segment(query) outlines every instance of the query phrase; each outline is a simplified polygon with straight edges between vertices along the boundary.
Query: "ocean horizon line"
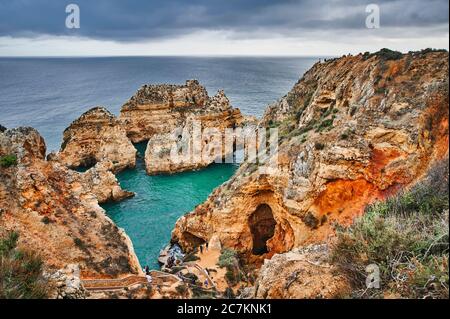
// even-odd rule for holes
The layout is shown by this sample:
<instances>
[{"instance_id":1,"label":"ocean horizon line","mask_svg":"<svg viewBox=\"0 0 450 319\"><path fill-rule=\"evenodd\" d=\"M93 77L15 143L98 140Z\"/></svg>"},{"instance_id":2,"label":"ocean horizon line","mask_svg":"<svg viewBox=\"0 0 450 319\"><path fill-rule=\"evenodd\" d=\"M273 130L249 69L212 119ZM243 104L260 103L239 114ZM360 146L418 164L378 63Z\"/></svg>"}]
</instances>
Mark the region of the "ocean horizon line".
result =
<instances>
[{"instance_id":1,"label":"ocean horizon line","mask_svg":"<svg viewBox=\"0 0 450 319\"><path fill-rule=\"evenodd\" d=\"M58 59L91 58L277 58L281 59L296 58L334 58L338 56L310 55L92 55L54 56L4 56L0 55L0 59Z\"/></svg>"}]
</instances>

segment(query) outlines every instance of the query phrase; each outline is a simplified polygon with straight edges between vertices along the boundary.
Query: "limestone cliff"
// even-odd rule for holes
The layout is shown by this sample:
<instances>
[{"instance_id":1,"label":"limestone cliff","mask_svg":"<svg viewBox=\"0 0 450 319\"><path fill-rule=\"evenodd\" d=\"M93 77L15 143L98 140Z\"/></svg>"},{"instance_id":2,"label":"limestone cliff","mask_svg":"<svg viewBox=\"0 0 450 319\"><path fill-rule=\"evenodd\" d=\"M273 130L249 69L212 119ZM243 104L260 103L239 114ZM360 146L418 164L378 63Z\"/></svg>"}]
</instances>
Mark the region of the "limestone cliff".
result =
<instances>
[{"instance_id":1,"label":"limestone cliff","mask_svg":"<svg viewBox=\"0 0 450 319\"><path fill-rule=\"evenodd\" d=\"M228 99L225 95L223 91L219 91L216 96L207 100L205 107L185 113L184 117L179 121L177 127L172 127L170 133L162 134L155 134L150 140L145 155L146 169L149 174L170 173L197 169L208 166L216 160L221 161L227 154L226 150L222 145L226 128L233 128L242 124L244 120L239 110L232 108ZM231 146L228 153L233 151Z\"/></svg>"},{"instance_id":2,"label":"limestone cliff","mask_svg":"<svg viewBox=\"0 0 450 319\"><path fill-rule=\"evenodd\" d=\"M105 161L109 161L113 163L112 170L116 172L128 168L134 167L136 162L136 150L129 139L127 138L126 133L121 124L114 115L102 107L95 107L83 114L76 120L64 131L63 142L58 157L61 162L72 168L92 166L99 162Z\"/></svg>"},{"instance_id":3,"label":"limestone cliff","mask_svg":"<svg viewBox=\"0 0 450 319\"><path fill-rule=\"evenodd\" d=\"M219 134L223 133L225 129L241 125L244 120L238 108L233 108L223 91L219 91L216 96L210 98L205 88L195 80L188 80L185 85L144 85L122 108L120 118L130 139L134 142L149 141L145 157L148 174L171 173L201 168L211 164L216 158L214 154L217 144L222 143L222 139L211 132L207 135L208 129L216 129ZM198 124L203 138L199 142L198 151L194 151L193 143L191 139L195 133L194 125Z\"/></svg>"},{"instance_id":4,"label":"limestone cliff","mask_svg":"<svg viewBox=\"0 0 450 319\"><path fill-rule=\"evenodd\" d=\"M266 162L277 163L276 169L270 173L260 170L267 164L259 162L245 162L230 181L215 190L206 202L178 220L171 239L188 250L218 234L223 245L237 250L249 259L260 263L265 258L311 243L321 242L332 236L335 224L346 225L362 213L367 204L390 195L420 179L432 162L445 156L448 150L448 52L436 51L413 52L406 54L391 54L386 49L374 54L360 54L316 63L284 98L268 109L260 125L279 129L279 150Z\"/></svg>"},{"instance_id":5,"label":"limestone cliff","mask_svg":"<svg viewBox=\"0 0 450 319\"><path fill-rule=\"evenodd\" d=\"M205 88L199 84L197 80L190 80L184 85L145 85L139 89L135 95L128 101L123 106L121 110L120 119L123 123L128 136L133 143L146 141L156 134L162 134L169 133L175 128L179 127L185 118L187 113L204 108L209 98Z\"/></svg>"},{"instance_id":6,"label":"limestone cliff","mask_svg":"<svg viewBox=\"0 0 450 319\"><path fill-rule=\"evenodd\" d=\"M5 231L15 230L20 233L20 245L31 247L42 256L49 272L64 268L70 264L79 265L83 277L97 276L116 277L124 274L141 272L129 238L108 218L97 202L112 199L121 192L112 173L98 166L83 174L71 170L56 161L45 161L46 146L43 139L36 130L29 128L17 128L0 133L0 157L10 156L17 159L10 165L0 165L0 228ZM102 186L111 187L110 192L105 194Z\"/></svg>"}]
</instances>

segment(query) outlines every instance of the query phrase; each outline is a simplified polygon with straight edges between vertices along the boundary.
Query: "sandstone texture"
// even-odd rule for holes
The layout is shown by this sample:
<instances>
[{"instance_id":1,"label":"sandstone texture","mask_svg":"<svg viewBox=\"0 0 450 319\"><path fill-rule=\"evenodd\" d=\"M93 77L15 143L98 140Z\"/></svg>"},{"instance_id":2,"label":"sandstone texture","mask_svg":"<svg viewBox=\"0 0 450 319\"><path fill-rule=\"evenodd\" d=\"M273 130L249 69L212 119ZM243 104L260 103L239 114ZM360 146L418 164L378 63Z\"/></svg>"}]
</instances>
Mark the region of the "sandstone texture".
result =
<instances>
[{"instance_id":1,"label":"sandstone texture","mask_svg":"<svg viewBox=\"0 0 450 319\"><path fill-rule=\"evenodd\" d=\"M237 127L245 122L244 118L239 110L231 106L230 102L223 91L219 91L214 97L210 98L205 88L195 80L188 80L185 85L154 85L142 87L122 108L120 118L127 132L128 137L134 142L149 141L145 156L146 169L149 174L171 173L202 168L227 155L222 146L225 129Z\"/></svg>"},{"instance_id":2,"label":"sandstone texture","mask_svg":"<svg viewBox=\"0 0 450 319\"><path fill-rule=\"evenodd\" d=\"M114 175L103 167L97 166L83 174L71 170L59 162L45 160L46 145L43 139L36 130L29 128L16 128L0 133L0 156L16 156L18 162L10 166L0 166L0 228L4 231L17 231L20 235L19 244L32 249L41 255L48 273L53 273L71 264L78 265L81 277L105 277L112 278L131 273L140 273L140 267L129 238L106 215L104 210L98 205L99 201L111 200L123 196L118 188Z\"/></svg>"},{"instance_id":3,"label":"sandstone texture","mask_svg":"<svg viewBox=\"0 0 450 319\"><path fill-rule=\"evenodd\" d=\"M80 270L78 266L73 264L66 267L51 274L47 274L47 277L51 285L53 285L55 289L53 289L49 297L52 299L85 299L87 295L86 291L82 284L80 277Z\"/></svg>"},{"instance_id":4,"label":"sandstone texture","mask_svg":"<svg viewBox=\"0 0 450 319\"><path fill-rule=\"evenodd\" d=\"M269 260L266 259L259 272L259 276L250 294L246 296L247 298L270 299L326 299L343 297L346 291L349 291L349 286L344 276L337 275L337 271L328 261L328 250L327 245L312 245L302 248L296 248L286 253L280 254L276 254Z\"/></svg>"},{"instance_id":5,"label":"sandstone texture","mask_svg":"<svg viewBox=\"0 0 450 319\"><path fill-rule=\"evenodd\" d=\"M279 128L279 152L265 161L243 163L233 178L214 191L206 202L178 220L172 235L172 241L189 251L199 244L209 241L213 235L218 237L223 246L237 250L250 261L262 264L263 260L305 245L321 242L333 237L335 224L347 225L363 213L366 206L376 200L383 199L419 180L434 161L443 158L448 152L448 52L414 52L394 57L382 51L373 54L360 54L316 63L284 98L268 109L259 126ZM269 288L263 294L276 296L275 288ZM263 170L269 163L277 166L271 170Z\"/></svg>"},{"instance_id":6,"label":"sandstone texture","mask_svg":"<svg viewBox=\"0 0 450 319\"><path fill-rule=\"evenodd\" d=\"M185 85L143 85L132 98L123 105L119 118L122 121L128 136L133 143L147 141L156 134L170 133L175 128L180 127L186 116L185 112L189 113L193 110L198 110L205 107L209 98L206 89L195 80L188 80Z\"/></svg>"},{"instance_id":7,"label":"sandstone texture","mask_svg":"<svg viewBox=\"0 0 450 319\"><path fill-rule=\"evenodd\" d=\"M112 170L115 172L120 171L126 168L131 168L135 167L136 161L136 150L131 142L127 137L126 133L121 123L116 117L103 107L95 107L83 114L68 127L64 132L63 141L60 152L57 154L58 160L71 168L86 167L90 167L99 162L108 161L113 164Z\"/></svg>"},{"instance_id":8,"label":"sandstone texture","mask_svg":"<svg viewBox=\"0 0 450 319\"><path fill-rule=\"evenodd\" d=\"M96 164L94 167L79 175L80 180L90 192L95 195L99 203L113 202L117 202L134 196L134 193L122 189L116 177L112 172L114 165L109 161L104 161Z\"/></svg>"}]
</instances>

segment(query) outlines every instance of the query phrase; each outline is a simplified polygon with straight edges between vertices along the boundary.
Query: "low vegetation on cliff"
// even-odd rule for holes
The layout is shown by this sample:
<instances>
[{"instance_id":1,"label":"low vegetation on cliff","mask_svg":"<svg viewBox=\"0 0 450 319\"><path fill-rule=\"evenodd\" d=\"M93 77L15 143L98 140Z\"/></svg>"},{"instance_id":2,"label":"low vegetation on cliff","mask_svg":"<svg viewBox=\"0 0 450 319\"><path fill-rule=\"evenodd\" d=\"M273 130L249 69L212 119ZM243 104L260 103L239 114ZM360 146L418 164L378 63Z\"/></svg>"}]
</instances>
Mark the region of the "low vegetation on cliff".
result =
<instances>
[{"instance_id":1,"label":"low vegetation on cliff","mask_svg":"<svg viewBox=\"0 0 450 319\"><path fill-rule=\"evenodd\" d=\"M11 232L2 239L0 239L0 299L39 299L46 298L48 294L48 288L47 281L43 275L43 262L40 257L31 251L18 248L17 245L19 234L15 232Z\"/></svg>"},{"instance_id":2,"label":"low vegetation on cliff","mask_svg":"<svg viewBox=\"0 0 450 319\"><path fill-rule=\"evenodd\" d=\"M17 156L15 155L6 155L1 157L0 158L0 166L3 167L8 167L12 166L17 165Z\"/></svg>"},{"instance_id":3,"label":"low vegetation on cliff","mask_svg":"<svg viewBox=\"0 0 450 319\"><path fill-rule=\"evenodd\" d=\"M347 276L353 286L353 292L352 297L375 298L385 297L420 298L449 298L449 274L448 269L449 247L449 214L448 159L432 168L427 178L408 191L400 193L384 202L376 203L368 207L366 213L351 227L338 230L338 240L333 253L333 260ZM380 289L367 289L366 282L367 275L366 268L370 263L380 267Z\"/></svg>"}]
</instances>

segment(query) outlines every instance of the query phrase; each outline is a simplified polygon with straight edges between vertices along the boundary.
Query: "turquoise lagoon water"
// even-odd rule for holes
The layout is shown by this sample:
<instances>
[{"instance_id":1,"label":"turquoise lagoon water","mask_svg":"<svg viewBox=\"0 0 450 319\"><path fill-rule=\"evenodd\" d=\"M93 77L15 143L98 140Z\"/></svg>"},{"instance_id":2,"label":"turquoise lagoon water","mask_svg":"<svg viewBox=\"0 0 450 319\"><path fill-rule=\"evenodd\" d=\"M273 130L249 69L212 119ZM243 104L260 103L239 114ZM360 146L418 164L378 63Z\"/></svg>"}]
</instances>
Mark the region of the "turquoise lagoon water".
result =
<instances>
[{"instance_id":1,"label":"turquoise lagoon water","mask_svg":"<svg viewBox=\"0 0 450 319\"><path fill-rule=\"evenodd\" d=\"M279 58L231 57L227 58L211 57L200 58L182 57L107 57L103 58L0 58L0 124L10 128L20 126L31 126L37 129L45 139L49 151L58 150L61 142L64 129L85 111L96 105L103 105L117 115L124 102L133 95L140 86L147 83L183 83L187 79L195 78L205 85L211 96L219 89L224 89L233 106L240 108L244 114L261 116L266 106L286 94L305 71L309 69L319 58ZM103 205L108 214L131 238L142 266L147 264L153 268L158 266L156 260L160 249L167 243L176 220L206 199L213 189L228 179L237 168L232 165L215 165L200 171L178 174L171 176L146 176L142 159L136 169L123 172L117 176L123 187L136 193L136 197L119 203ZM138 147L143 155L142 144Z\"/></svg>"},{"instance_id":2,"label":"turquoise lagoon water","mask_svg":"<svg viewBox=\"0 0 450 319\"><path fill-rule=\"evenodd\" d=\"M152 269L159 268L157 260L160 251L170 241L171 233L177 219L184 214L192 210L199 204L206 200L212 190L226 181L231 177L237 168L237 164L215 164L199 171L188 172L171 175L148 176L145 171L145 166L141 157L135 169L125 171L118 174L117 176L123 188L136 193L136 197L117 203L110 203L102 205L109 215L119 227L124 228L132 241L137 255L142 266L149 265ZM139 154L145 154L145 144L137 144Z\"/></svg>"}]
</instances>

